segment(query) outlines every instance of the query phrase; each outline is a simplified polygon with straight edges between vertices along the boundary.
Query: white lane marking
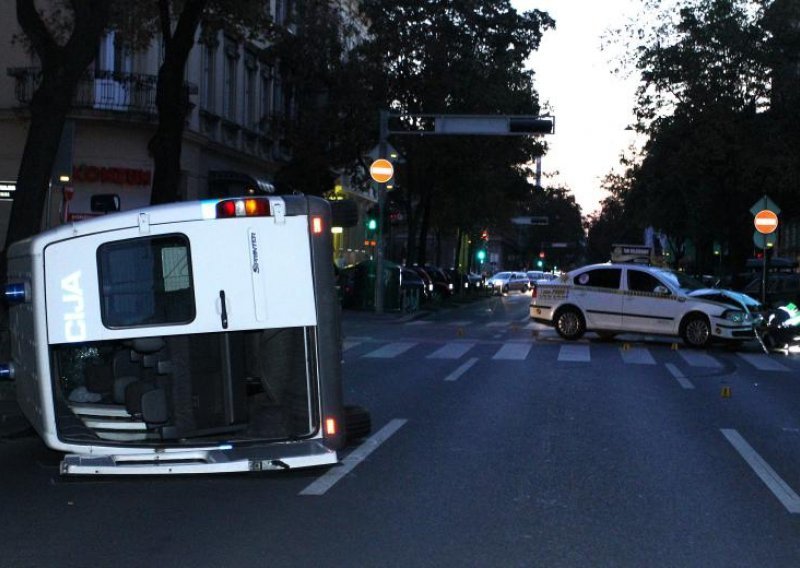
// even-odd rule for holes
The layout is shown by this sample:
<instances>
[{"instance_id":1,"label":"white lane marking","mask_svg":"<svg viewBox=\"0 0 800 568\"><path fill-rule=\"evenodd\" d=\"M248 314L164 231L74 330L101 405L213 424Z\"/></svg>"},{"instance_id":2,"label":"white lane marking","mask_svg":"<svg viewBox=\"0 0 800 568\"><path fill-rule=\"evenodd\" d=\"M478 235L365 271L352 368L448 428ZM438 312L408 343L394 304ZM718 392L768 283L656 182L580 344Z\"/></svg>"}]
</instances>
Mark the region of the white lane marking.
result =
<instances>
[{"instance_id":1,"label":"white lane marking","mask_svg":"<svg viewBox=\"0 0 800 568\"><path fill-rule=\"evenodd\" d=\"M678 382L684 389L693 389L695 388L692 382L686 378L683 374L675 365L670 363L666 363L665 365L667 369Z\"/></svg>"},{"instance_id":2,"label":"white lane marking","mask_svg":"<svg viewBox=\"0 0 800 568\"><path fill-rule=\"evenodd\" d=\"M362 356L368 358L392 358L397 356L417 345L417 343L409 342L394 342L396 343L391 343L368 353Z\"/></svg>"},{"instance_id":3,"label":"white lane marking","mask_svg":"<svg viewBox=\"0 0 800 568\"><path fill-rule=\"evenodd\" d=\"M362 341L346 340L343 343L343 351L346 351L363 343Z\"/></svg>"},{"instance_id":4,"label":"white lane marking","mask_svg":"<svg viewBox=\"0 0 800 568\"><path fill-rule=\"evenodd\" d=\"M721 432L747 463L790 513L796 514L800 512L800 498L792 489L744 439L735 429L720 429Z\"/></svg>"},{"instance_id":5,"label":"white lane marking","mask_svg":"<svg viewBox=\"0 0 800 568\"><path fill-rule=\"evenodd\" d=\"M498 350L492 358L496 360L500 359L505 360L524 360L527 356L531 348L531 345L527 343L506 343Z\"/></svg>"},{"instance_id":6,"label":"white lane marking","mask_svg":"<svg viewBox=\"0 0 800 568\"><path fill-rule=\"evenodd\" d=\"M737 353L737 355L752 365L758 370L767 371L774 371L787 372L791 370L768 355L761 353L762 354L746 353Z\"/></svg>"},{"instance_id":7,"label":"white lane marking","mask_svg":"<svg viewBox=\"0 0 800 568\"><path fill-rule=\"evenodd\" d=\"M461 357L475 345L475 343L457 342L450 342L427 356L428 359L457 359Z\"/></svg>"},{"instance_id":8,"label":"white lane marking","mask_svg":"<svg viewBox=\"0 0 800 568\"><path fill-rule=\"evenodd\" d=\"M459 321L455 321L447 322L446 325L451 326L461 327L465 327L470 325L473 323L472 320L463 320Z\"/></svg>"},{"instance_id":9,"label":"white lane marking","mask_svg":"<svg viewBox=\"0 0 800 568\"><path fill-rule=\"evenodd\" d=\"M685 362L691 366L699 367L714 368L722 367L722 364L716 359L710 355L694 351L679 350L678 352Z\"/></svg>"},{"instance_id":10,"label":"white lane marking","mask_svg":"<svg viewBox=\"0 0 800 568\"><path fill-rule=\"evenodd\" d=\"M416 326L429 325L433 323L432 321L424 320L414 320L406 322L405 323L404 325L409 326Z\"/></svg>"},{"instance_id":11,"label":"white lane marking","mask_svg":"<svg viewBox=\"0 0 800 568\"><path fill-rule=\"evenodd\" d=\"M591 358L590 353L590 349L588 345L561 345L558 356L558 361L575 362L590 362Z\"/></svg>"},{"instance_id":12,"label":"white lane marking","mask_svg":"<svg viewBox=\"0 0 800 568\"><path fill-rule=\"evenodd\" d=\"M469 359L463 364L456 369L451 373L443 380L447 381L454 381L461 377L464 373L470 369L479 359L474 357Z\"/></svg>"},{"instance_id":13,"label":"white lane marking","mask_svg":"<svg viewBox=\"0 0 800 568\"><path fill-rule=\"evenodd\" d=\"M500 321L502 322L491 322L487 323L486 327L490 328L507 327L512 323L510 322L504 322Z\"/></svg>"},{"instance_id":14,"label":"white lane marking","mask_svg":"<svg viewBox=\"0 0 800 568\"><path fill-rule=\"evenodd\" d=\"M299 495L310 495L319 496L324 494L336 483L349 473L370 454L386 441L406 423L407 419L393 419L380 430L365 440L354 450L341 460L340 465L334 466L300 492Z\"/></svg>"},{"instance_id":15,"label":"white lane marking","mask_svg":"<svg viewBox=\"0 0 800 568\"><path fill-rule=\"evenodd\" d=\"M651 365L655 365L656 362L647 348L637 347L633 347L627 350L620 348L621 357L626 364Z\"/></svg>"}]
</instances>

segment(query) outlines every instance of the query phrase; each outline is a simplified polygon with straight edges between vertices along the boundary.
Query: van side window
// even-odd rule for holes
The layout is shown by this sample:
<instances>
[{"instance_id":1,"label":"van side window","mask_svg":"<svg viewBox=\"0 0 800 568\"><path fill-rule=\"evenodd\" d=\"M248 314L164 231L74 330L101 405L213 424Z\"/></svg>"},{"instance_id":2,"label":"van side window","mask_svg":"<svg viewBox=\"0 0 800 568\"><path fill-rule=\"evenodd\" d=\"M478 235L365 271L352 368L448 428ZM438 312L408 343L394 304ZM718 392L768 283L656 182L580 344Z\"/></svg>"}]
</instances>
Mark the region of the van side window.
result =
<instances>
[{"instance_id":1,"label":"van side window","mask_svg":"<svg viewBox=\"0 0 800 568\"><path fill-rule=\"evenodd\" d=\"M187 237L180 235L168 235L112 242L101 245L97 251L100 287L102 320L105 327L112 328L188 323L195 318L195 306L192 280L189 243Z\"/></svg>"}]
</instances>

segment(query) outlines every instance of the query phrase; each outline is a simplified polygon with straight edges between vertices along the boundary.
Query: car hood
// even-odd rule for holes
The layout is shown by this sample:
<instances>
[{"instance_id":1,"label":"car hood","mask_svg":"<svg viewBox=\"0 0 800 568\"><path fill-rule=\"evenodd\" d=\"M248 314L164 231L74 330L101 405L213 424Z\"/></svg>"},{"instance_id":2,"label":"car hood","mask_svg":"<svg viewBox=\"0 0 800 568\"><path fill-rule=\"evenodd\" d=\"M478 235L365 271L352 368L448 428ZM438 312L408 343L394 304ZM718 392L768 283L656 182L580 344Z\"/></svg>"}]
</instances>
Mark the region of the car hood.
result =
<instances>
[{"instance_id":1,"label":"car hood","mask_svg":"<svg viewBox=\"0 0 800 568\"><path fill-rule=\"evenodd\" d=\"M729 298L736 303L733 305L745 305L748 309L755 310L760 309L760 302L745 293L737 292L732 290L722 289L707 288L703 289L694 290L686 294L690 297L699 297L699 299L707 299L703 296L714 295L723 295Z\"/></svg>"}]
</instances>

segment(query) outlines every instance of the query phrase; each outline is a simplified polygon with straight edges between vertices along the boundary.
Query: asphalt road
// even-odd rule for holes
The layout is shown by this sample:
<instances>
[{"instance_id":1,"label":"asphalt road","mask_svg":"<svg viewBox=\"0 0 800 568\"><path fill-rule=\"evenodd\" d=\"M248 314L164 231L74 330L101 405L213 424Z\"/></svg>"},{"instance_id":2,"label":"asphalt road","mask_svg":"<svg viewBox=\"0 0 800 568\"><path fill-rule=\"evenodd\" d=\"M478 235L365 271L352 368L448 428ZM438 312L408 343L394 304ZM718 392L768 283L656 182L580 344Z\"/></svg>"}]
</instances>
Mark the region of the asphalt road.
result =
<instances>
[{"instance_id":1,"label":"asphalt road","mask_svg":"<svg viewBox=\"0 0 800 568\"><path fill-rule=\"evenodd\" d=\"M528 296L513 294L407 320L363 314L345 314L346 399L371 408L374 428L373 437L347 452L341 466L289 473L182 478L65 479L58 476L58 457L33 436L0 442L0 476L3 480L0 566L642 566L798 567L800 562L800 360L797 356L763 355L752 345L737 353L723 348L691 352L667 338L627 336L605 343L591 335L571 344L526 319Z\"/></svg>"}]
</instances>

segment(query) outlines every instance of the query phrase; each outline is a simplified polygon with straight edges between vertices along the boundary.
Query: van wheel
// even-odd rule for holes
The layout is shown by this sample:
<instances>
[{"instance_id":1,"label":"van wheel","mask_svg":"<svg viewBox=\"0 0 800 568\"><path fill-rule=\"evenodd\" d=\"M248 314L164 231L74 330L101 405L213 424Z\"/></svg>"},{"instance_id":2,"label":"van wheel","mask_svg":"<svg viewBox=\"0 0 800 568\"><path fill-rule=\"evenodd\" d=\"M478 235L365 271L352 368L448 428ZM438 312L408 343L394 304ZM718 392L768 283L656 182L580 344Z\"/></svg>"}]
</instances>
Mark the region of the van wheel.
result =
<instances>
[{"instance_id":1,"label":"van wheel","mask_svg":"<svg viewBox=\"0 0 800 568\"><path fill-rule=\"evenodd\" d=\"M344 405L345 435L347 443L352 443L365 437L369 436L372 430L371 417L370 413L362 407L353 405Z\"/></svg>"},{"instance_id":2,"label":"van wheel","mask_svg":"<svg viewBox=\"0 0 800 568\"><path fill-rule=\"evenodd\" d=\"M569 340L576 340L583 336L586 326L585 321L580 311L575 308L564 308L556 315L554 323L557 333L563 338Z\"/></svg>"},{"instance_id":3,"label":"van wheel","mask_svg":"<svg viewBox=\"0 0 800 568\"><path fill-rule=\"evenodd\" d=\"M708 346L711 341L711 328L708 320L704 315L696 314L687 317L682 326L681 335L685 343L692 348L704 348Z\"/></svg>"}]
</instances>

